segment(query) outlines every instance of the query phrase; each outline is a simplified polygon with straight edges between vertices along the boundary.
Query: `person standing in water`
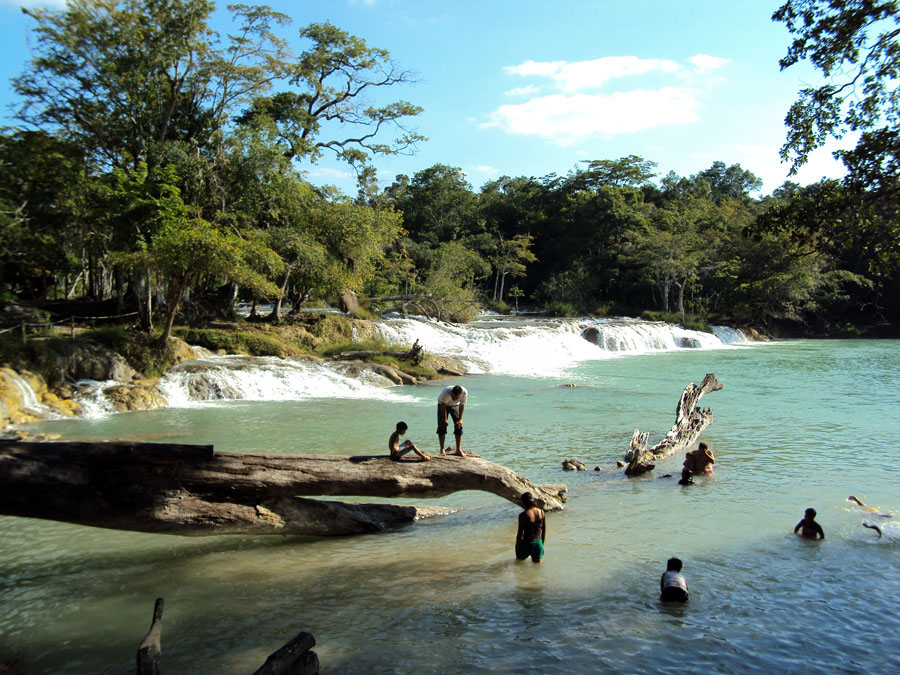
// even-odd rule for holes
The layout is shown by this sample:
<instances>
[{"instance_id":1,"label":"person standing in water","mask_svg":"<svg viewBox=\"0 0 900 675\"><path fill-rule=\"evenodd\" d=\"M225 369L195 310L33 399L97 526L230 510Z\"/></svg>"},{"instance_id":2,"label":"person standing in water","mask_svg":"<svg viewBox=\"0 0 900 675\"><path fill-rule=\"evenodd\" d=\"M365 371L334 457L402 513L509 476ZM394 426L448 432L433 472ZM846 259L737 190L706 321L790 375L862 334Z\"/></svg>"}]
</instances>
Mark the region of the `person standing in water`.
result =
<instances>
[{"instance_id":1,"label":"person standing in water","mask_svg":"<svg viewBox=\"0 0 900 675\"><path fill-rule=\"evenodd\" d=\"M515 547L515 552L517 560L525 560L530 556L533 563L540 563L544 552L544 545L547 527L544 511L536 505L533 496L530 492L525 492L520 499L524 510L519 516Z\"/></svg>"},{"instance_id":2,"label":"person standing in water","mask_svg":"<svg viewBox=\"0 0 900 675\"><path fill-rule=\"evenodd\" d=\"M715 462L715 458L712 452L708 447L706 443L701 442L697 449L686 454L685 460L683 466L691 470L692 475L696 476L704 474L713 474L712 466Z\"/></svg>"},{"instance_id":3,"label":"person standing in water","mask_svg":"<svg viewBox=\"0 0 900 675\"><path fill-rule=\"evenodd\" d=\"M801 537L811 539L824 539L825 537L823 529L815 520L817 514L814 508L807 508L803 519L795 526L794 531L795 534L799 533Z\"/></svg>"},{"instance_id":4,"label":"person standing in water","mask_svg":"<svg viewBox=\"0 0 900 675\"><path fill-rule=\"evenodd\" d=\"M441 455L446 455L446 449L444 445L448 426L448 416L453 419L456 450L455 454L462 457L466 456L461 447L461 440L463 432L463 415L467 399L467 390L459 385L445 387L438 398L437 417L437 432Z\"/></svg>"}]
</instances>

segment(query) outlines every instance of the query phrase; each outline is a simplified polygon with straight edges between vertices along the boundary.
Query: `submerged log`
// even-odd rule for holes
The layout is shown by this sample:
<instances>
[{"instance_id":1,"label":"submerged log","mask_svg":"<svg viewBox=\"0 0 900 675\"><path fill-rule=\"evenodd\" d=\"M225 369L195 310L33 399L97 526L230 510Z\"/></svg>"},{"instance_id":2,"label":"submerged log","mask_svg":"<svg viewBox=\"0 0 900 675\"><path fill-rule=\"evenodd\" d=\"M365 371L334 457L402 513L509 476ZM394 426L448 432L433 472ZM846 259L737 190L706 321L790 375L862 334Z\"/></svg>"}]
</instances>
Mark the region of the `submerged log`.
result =
<instances>
[{"instance_id":1,"label":"submerged log","mask_svg":"<svg viewBox=\"0 0 900 675\"><path fill-rule=\"evenodd\" d=\"M642 433L635 428L629 449L624 458L626 463L625 473L630 476L639 475L654 469L656 461L689 447L713 421L713 411L709 408L701 409L696 405L704 394L722 389L723 385L717 380L715 374L706 374L699 388L692 382L685 389L681 396L677 407L675 424L662 441L651 448L647 448L649 433Z\"/></svg>"},{"instance_id":2,"label":"submerged log","mask_svg":"<svg viewBox=\"0 0 900 675\"><path fill-rule=\"evenodd\" d=\"M317 653L310 650L316 643L314 638L309 632L300 632L291 640L278 650L269 656L264 664L252 675L316 675L319 671L319 663Z\"/></svg>"},{"instance_id":3,"label":"submerged log","mask_svg":"<svg viewBox=\"0 0 900 675\"><path fill-rule=\"evenodd\" d=\"M250 534L300 534L324 536L374 532L449 511L443 508L406 505L346 503L304 498L314 496L356 496L434 498L465 490L485 490L518 504L522 494L528 490L550 510L562 508L564 487L542 488L505 467L479 458L436 457L430 461L392 461L386 456L287 455L214 452L212 446L116 442L105 443L0 441L0 514L48 519L106 528L185 535Z\"/></svg>"}]
</instances>

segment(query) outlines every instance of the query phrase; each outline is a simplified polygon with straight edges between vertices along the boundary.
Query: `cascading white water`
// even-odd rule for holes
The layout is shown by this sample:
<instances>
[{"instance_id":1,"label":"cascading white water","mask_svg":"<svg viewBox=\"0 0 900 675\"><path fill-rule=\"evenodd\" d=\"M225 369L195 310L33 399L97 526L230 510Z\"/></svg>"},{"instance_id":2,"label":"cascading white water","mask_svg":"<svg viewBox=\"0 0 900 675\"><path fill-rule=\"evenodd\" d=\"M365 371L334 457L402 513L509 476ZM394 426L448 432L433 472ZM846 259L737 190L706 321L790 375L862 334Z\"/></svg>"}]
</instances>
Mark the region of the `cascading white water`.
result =
<instances>
[{"instance_id":1,"label":"cascading white water","mask_svg":"<svg viewBox=\"0 0 900 675\"><path fill-rule=\"evenodd\" d=\"M228 400L296 400L308 398L387 398L393 400L403 400L403 395L384 389L388 381L370 372L361 372L358 378L349 377L338 372L339 366L269 357L229 356L214 356L184 362L169 371L159 382L158 388L171 406L180 407L195 405L202 402Z\"/></svg>"},{"instance_id":2,"label":"cascading white water","mask_svg":"<svg viewBox=\"0 0 900 675\"><path fill-rule=\"evenodd\" d=\"M749 344L749 341L742 331L736 328L725 326L710 326L710 328L719 339L723 343L727 345L744 344Z\"/></svg>"},{"instance_id":3,"label":"cascading white water","mask_svg":"<svg viewBox=\"0 0 900 675\"><path fill-rule=\"evenodd\" d=\"M11 380L19 392L23 403L22 408L29 412L44 418L55 418L60 416L51 409L51 408L41 403L35 391L27 381L11 370L9 376Z\"/></svg>"},{"instance_id":4,"label":"cascading white water","mask_svg":"<svg viewBox=\"0 0 900 675\"><path fill-rule=\"evenodd\" d=\"M472 371L531 376L559 375L577 363L583 361L682 349L720 349L743 340L743 334L736 329L722 330L723 339L716 334L689 330L670 324L632 319L572 319L511 321L507 319L492 319L463 326L413 318L387 318L375 324L381 337L392 343L410 345L417 340L428 353L456 357Z\"/></svg>"},{"instance_id":5,"label":"cascading white water","mask_svg":"<svg viewBox=\"0 0 900 675\"><path fill-rule=\"evenodd\" d=\"M725 327L714 327L715 334L688 330L670 324L632 319L543 319L511 320L506 317L496 317L464 325L449 324L418 318L387 318L375 323L376 330L389 343L409 346L417 340L431 354L456 358L472 373L490 373L537 377L561 376L581 362L682 349L720 349L747 341L739 330ZM170 407L184 407L229 400L294 400L313 398L385 398L401 401L407 398L386 379L369 370L348 373L346 365L283 359L275 357L223 356L210 355L176 365L159 381L158 388ZM107 387L123 383L80 381L80 399L87 417L104 415L116 411L103 392Z\"/></svg>"}]
</instances>

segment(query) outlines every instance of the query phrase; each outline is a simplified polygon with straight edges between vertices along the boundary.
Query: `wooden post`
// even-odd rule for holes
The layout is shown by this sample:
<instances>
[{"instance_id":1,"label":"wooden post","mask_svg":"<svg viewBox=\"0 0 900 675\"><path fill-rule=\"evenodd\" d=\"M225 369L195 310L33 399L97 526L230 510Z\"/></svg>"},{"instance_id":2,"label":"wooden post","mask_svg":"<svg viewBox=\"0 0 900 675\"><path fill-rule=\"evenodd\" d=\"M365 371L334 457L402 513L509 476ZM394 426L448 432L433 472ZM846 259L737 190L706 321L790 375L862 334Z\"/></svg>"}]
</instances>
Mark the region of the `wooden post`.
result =
<instances>
[{"instance_id":1,"label":"wooden post","mask_svg":"<svg viewBox=\"0 0 900 675\"><path fill-rule=\"evenodd\" d=\"M73 340L75 339L75 321L74 317L75 316L71 317L70 334L70 339Z\"/></svg>"},{"instance_id":2,"label":"wooden post","mask_svg":"<svg viewBox=\"0 0 900 675\"><path fill-rule=\"evenodd\" d=\"M21 340L23 345L26 344L27 340L26 333L26 325L25 321L21 321Z\"/></svg>"},{"instance_id":3,"label":"wooden post","mask_svg":"<svg viewBox=\"0 0 900 675\"><path fill-rule=\"evenodd\" d=\"M163 598L157 598L154 609L153 617L150 629L139 647L137 654L137 675L160 675L161 647L160 641L161 635L161 624L164 602Z\"/></svg>"}]
</instances>

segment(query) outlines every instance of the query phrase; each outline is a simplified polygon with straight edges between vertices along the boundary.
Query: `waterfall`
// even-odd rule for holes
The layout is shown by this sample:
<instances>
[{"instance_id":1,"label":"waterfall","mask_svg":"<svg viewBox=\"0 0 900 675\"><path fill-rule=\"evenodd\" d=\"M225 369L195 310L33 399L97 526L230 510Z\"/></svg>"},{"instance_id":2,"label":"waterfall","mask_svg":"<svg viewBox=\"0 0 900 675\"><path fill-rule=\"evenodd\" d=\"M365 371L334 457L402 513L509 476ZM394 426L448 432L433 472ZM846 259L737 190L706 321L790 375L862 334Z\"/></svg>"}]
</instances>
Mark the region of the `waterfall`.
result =
<instances>
[{"instance_id":1,"label":"waterfall","mask_svg":"<svg viewBox=\"0 0 900 675\"><path fill-rule=\"evenodd\" d=\"M561 374L578 362L685 349L721 349L746 340L737 329L718 327L722 334L688 330L671 324L626 318L604 319L539 319L517 320L506 317L494 317L465 325L450 324L415 317L403 318L392 316L375 323L379 335L392 344L409 345L418 340L426 352L453 357L461 361L473 373L491 373L529 376L551 376Z\"/></svg>"},{"instance_id":2,"label":"waterfall","mask_svg":"<svg viewBox=\"0 0 900 675\"><path fill-rule=\"evenodd\" d=\"M23 411L44 418L56 418L61 416L40 401L36 393L28 381L20 376L15 371L8 369L6 371L10 381L14 384L20 395L22 400L22 407Z\"/></svg>"},{"instance_id":3,"label":"waterfall","mask_svg":"<svg viewBox=\"0 0 900 675\"><path fill-rule=\"evenodd\" d=\"M202 402L229 400L297 400L311 398L380 398L394 400L412 400L408 397L386 388L391 382L369 371L362 371L357 378L341 374L342 364L331 364L283 359L276 357L257 357L228 355L207 357L181 363L170 370L159 380L158 389L172 407L192 406Z\"/></svg>"}]
</instances>

